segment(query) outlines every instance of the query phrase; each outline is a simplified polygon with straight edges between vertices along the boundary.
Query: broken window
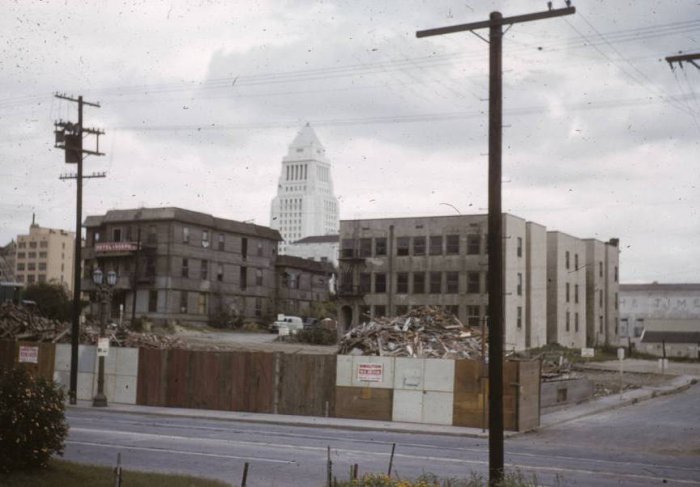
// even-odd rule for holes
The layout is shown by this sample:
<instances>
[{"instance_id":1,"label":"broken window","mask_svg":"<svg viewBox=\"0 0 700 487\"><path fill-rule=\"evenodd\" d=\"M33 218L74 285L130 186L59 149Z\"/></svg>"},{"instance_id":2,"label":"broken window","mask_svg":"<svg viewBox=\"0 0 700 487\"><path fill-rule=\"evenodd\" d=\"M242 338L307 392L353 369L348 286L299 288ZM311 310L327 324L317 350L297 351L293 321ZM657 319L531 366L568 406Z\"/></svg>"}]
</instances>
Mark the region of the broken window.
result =
<instances>
[{"instance_id":1,"label":"broken window","mask_svg":"<svg viewBox=\"0 0 700 487\"><path fill-rule=\"evenodd\" d=\"M469 271L471 272L467 272L467 293L472 294L478 294L480 291L480 279L479 272Z\"/></svg>"},{"instance_id":2,"label":"broken window","mask_svg":"<svg viewBox=\"0 0 700 487\"><path fill-rule=\"evenodd\" d=\"M446 292L449 294L459 294L459 273L455 271L446 272Z\"/></svg>"},{"instance_id":3,"label":"broken window","mask_svg":"<svg viewBox=\"0 0 700 487\"><path fill-rule=\"evenodd\" d=\"M413 294L425 294L425 272L414 272L413 275Z\"/></svg>"},{"instance_id":4,"label":"broken window","mask_svg":"<svg viewBox=\"0 0 700 487\"><path fill-rule=\"evenodd\" d=\"M430 272L430 294L440 294L442 291L442 272Z\"/></svg>"},{"instance_id":5,"label":"broken window","mask_svg":"<svg viewBox=\"0 0 700 487\"><path fill-rule=\"evenodd\" d=\"M375 273L374 292L377 293L385 293L386 291L386 274L382 273Z\"/></svg>"},{"instance_id":6,"label":"broken window","mask_svg":"<svg viewBox=\"0 0 700 487\"><path fill-rule=\"evenodd\" d=\"M442 236L430 236L430 255L442 255L443 251L443 240Z\"/></svg>"},{"instance_id":7,"label":"broken window","mask_svg":"<svg viewBox=\"0 0 700 487\"><path fill-rule=\"evenodd\" d=\"M397 294L408 294L408 273L404 272L399 272L401 273L397 273Z\"/></svg>"},{"instance_id":8,"label":"broken window","mask_svg":"<svg viewBox=\"0 0 700 487\"><path fill-rule=\"evenodd\" d=\"M382 238L375 238L375 256L385 256L387 253L387 242L385 237L380 237Z\"/></svg>"},{"instance_id":9,"label":"broken window","mask_svg":"<svg viewBox=\"0 0 700 487\"><path fill-rule=\"evenodd\" d=\"M408 256L409 254L409 244L410 240L409 237L401 237L397 238L397 256Z\"/></svg>"}]
</instances>

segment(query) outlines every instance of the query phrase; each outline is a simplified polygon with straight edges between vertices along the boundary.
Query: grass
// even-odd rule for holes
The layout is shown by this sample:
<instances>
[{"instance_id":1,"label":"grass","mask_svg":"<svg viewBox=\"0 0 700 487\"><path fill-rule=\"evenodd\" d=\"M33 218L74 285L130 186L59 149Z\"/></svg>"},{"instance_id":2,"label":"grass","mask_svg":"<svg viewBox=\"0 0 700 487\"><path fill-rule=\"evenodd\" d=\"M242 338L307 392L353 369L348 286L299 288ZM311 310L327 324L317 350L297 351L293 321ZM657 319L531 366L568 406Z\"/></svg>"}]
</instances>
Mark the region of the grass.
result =
<instances>
[{"instance_id":1,"label":"grass","mask_svg":"<svg viewBox=\"0 0 700 487\"><path fill-rule=\"evenodd\" d=\"M81 464L60 460L52 459L47 469L32 471L15 472L8 474L0 474L0 485L7 487L52 487L56 486L67 487L89 486L94 487L111 487L115 486L113 468ZM126 487L223 487L229 485L219 481L180 475L141 472L128 470L122 470L122 485Z\"/></svg>"},{"instance_id":2,"label":"grass","mask_svg":"<svg viewBox=\"0 0 700 487\"><path fill-rule=\"evenodd\" d=\"M334 484L334 487L487 487L488 483L482 476L474 473L468 478L442 478L431 473L427 473L414 480L404 480L396 478L391 478L381 474L367 474L359 479L338 482ZM524 474L517 469L515 472L509 472L505 474L503 481L499 483L499 487L538 487L540 483L534 474L530 476ZM563 485L561 479L557 477L555 485L559 486Z\"/></svg>"}]
</instances>

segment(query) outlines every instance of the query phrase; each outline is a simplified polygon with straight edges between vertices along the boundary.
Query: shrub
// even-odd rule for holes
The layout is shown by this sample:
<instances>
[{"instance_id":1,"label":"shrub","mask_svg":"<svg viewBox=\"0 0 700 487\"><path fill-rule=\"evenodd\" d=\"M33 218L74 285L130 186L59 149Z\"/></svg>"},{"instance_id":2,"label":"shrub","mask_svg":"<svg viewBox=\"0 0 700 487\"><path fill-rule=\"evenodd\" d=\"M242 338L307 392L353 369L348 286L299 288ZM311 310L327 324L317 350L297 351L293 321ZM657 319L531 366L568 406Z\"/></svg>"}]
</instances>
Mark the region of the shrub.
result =
<instances>
[{"instance_id":1,"label":"shrub","mask_svg":"<svg viewBox=\"0 0 700 487\"><path fill-rule=\"evenodd\" d=\"M64 391L47 379L30 375L25 368L0 370L0 471L7 472L14 470L22 470L46 467L50 457L55 453L62 456L68 426L65 417Z\"/></svg>"},{"instance_id":2,"label":"shrub","mask_svg":"<svg viewBox=\"0 0 700 487\"><path fill-rule=\"evenodd\" d=\"M318 327L312 328L299 330L287 337L283 337L286 341L317 345L333 345L337 343L337 332Z\"/></svg>"}]
</instances>

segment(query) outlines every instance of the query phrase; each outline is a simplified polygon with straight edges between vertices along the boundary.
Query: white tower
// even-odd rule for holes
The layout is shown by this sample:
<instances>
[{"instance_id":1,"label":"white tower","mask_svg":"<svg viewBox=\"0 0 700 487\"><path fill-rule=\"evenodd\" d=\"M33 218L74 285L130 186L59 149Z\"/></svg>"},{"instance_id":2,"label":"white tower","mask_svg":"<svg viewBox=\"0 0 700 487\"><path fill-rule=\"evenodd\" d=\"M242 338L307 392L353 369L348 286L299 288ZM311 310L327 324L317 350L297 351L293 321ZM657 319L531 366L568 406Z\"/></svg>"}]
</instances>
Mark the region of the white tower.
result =
<instances>
[{"instance_id":1,"label":"white tower","mask_svg":"<svg viewBox=\"0 0 700 487\"><path fill-rule=\"evenodd\" d=\"M329 162L325 155L325 150L308 122L299 132L289 148L288 153L282 160L282 171L279 179L277 195L272 201L271 210L270 227L279 230L284 240L280 247L280 253L284 253L288 244L305 237L332 234L337 234L339 230L338 201L334 194Z\"/></svg>"}]
</instances>

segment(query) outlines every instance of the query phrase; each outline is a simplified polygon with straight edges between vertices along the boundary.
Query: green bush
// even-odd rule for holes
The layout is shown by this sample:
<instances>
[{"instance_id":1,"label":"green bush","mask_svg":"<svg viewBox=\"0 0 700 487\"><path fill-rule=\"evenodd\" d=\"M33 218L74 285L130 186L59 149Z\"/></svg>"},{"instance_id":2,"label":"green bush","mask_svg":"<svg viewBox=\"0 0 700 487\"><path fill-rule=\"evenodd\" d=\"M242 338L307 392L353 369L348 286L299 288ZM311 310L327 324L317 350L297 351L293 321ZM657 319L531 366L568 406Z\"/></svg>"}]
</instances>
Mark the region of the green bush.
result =
<instances>
[{"instance_id":1,"label":"green bush","mask_svg":"<svg viewBox=\"0 0 700 487\"><path fill-rule=\"evenodd\" d=\"M337 343L337 334L334 330L330 330L318 327L312 328L299 330L285 338L291 342L319 345L333 345Z\"/></svg>"},{"instance_id":2,"label":"green bush","mask_svg":"<svg viewBox=\"0 0 700 487\"><path fill-rule=\"evenodd\" d=\"M0 472L44 468L53 454L62 455L68 427L65 417L64 391L47 379L30 375L25 368L0 370Z\"/></svg>"},{"instance_id":3,"label":"green bush","mask_svg":"<svg viewBox=\"0 0 700 487\"><path fill-rule=\"evenodd\" d=\"M48 318L65 322L70 321L72 312L72 300L63 285L56 283L38 282L27 286L24 290L22 298L25 300L34 301L41 314Z\"/></svg>"}]
</instances>

